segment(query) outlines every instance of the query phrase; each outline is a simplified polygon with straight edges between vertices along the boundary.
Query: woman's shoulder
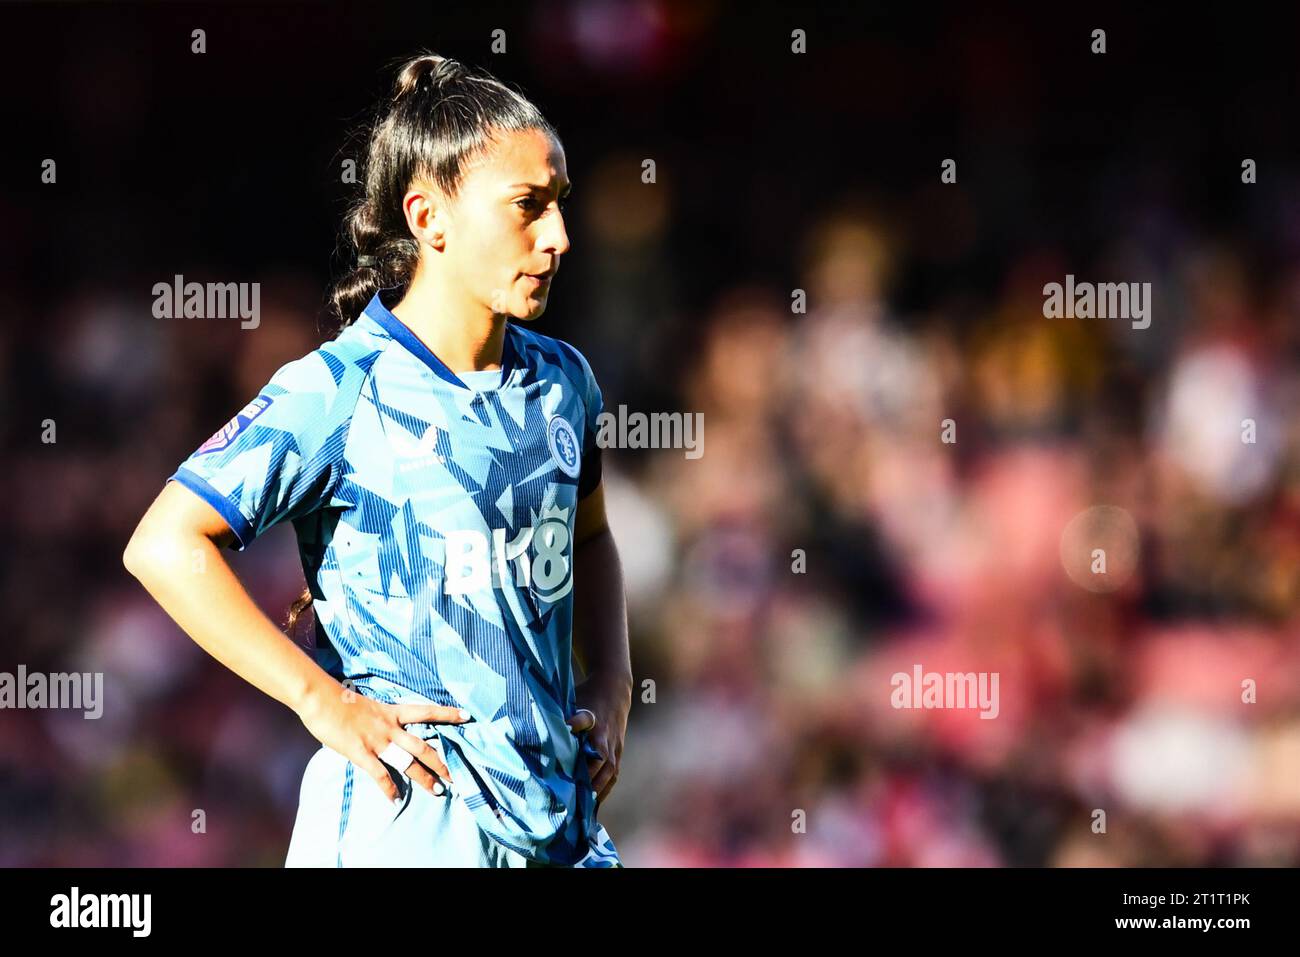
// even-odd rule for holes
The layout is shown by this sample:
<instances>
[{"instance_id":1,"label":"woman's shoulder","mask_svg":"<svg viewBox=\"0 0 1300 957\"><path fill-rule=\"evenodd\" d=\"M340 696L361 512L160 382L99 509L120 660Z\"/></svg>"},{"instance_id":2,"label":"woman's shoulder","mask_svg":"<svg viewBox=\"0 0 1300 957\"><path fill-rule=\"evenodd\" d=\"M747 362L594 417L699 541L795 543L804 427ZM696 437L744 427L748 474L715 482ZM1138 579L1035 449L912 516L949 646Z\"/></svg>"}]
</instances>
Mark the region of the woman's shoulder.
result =
<instances>
[{"instance_id":1,"label":"woman's shoulder","mask_svg":"<svg viewBox=\"0 0 1300 957\"><path fill-rule=\"evenodd\" d=\"M284 363L272 376L269 386L273 391L301 393L314 392L334 394L343 389L359 392L364 382L392 339L354 323L343 330L334 338L324 342L311 351Z\"/></svg>"},{"instance_id":2,"label":"woman's shoulder","mask_svg":"<svg viewBox=\"0 0 1300 957\"><path fill-rule=\"evenodd\" d=\"M514 331L517 351L530 356L530 364L544 363L554 367L566 375L579 381L595 377L586 358L578 348L565 340L545 335L513 322L508 324L507 328Z\"/></svg>"}]
</instances>

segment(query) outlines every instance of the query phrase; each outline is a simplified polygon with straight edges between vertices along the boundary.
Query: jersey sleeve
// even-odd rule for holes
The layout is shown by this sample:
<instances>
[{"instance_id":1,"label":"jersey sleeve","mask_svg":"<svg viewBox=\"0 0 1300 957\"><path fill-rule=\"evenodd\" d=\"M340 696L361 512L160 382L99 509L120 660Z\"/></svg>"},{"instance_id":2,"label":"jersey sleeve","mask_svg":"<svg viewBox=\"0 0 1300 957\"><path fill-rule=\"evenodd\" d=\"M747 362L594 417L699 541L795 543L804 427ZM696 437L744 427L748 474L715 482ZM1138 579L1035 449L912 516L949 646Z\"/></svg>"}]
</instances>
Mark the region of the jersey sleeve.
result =
<instances>
[{"instance_id":1,"label":"jersey sleeve","mask_svg":"<svg viewBox=\"0 0 1300 957\"><path fill-rule=\"evenodd\" d=\"M601 449L598 443L599 419L604 410L603 396L595 376L587 360L577 349L572 349L581 366L584 382L584 402L586 410L586 419L583 436L583 449L577 496L580 500L592 492L600 483L602 475Z\"/></svg>"},{"instance_id":2,"label":"jersey sleeve","mask_svg":"<svg viewBox=\"0 0 1300 957\"><path fill-rule=\"evenodd\" d=\"M184 461L170 479L187 487L217 510L233 530L241 551L271 526L327 506L340 477L347 431L356 399L339 386L343 380L337 361L332 362L319 350L283 366L249 403Z\"/></svg>"}]
</instances>

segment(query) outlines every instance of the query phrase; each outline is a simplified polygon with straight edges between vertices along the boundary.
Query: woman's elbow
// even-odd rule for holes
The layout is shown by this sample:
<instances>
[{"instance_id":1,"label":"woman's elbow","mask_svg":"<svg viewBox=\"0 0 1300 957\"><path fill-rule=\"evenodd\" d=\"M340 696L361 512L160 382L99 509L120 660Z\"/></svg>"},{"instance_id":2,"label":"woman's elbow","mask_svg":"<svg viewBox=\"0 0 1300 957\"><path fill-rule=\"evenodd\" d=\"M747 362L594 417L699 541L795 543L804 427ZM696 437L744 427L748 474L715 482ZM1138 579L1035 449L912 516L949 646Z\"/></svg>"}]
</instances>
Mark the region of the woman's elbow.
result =
<instances>
[{"instance_id":1,"label":"woman's elbow","mask_svg":"<svg viewBox=\"0 0 1300 957\"><path fill-rule=\"evenodd\" d=\"M181 559L191 559L195 552L221 530L225 530L224 522L211 508L174 483L168 483L140 520L125 547L122 557L124 567L139 580L178 568Z\"/></svg>"},{"instance_id":2,"label":"woman's elbow","mask_svg":"<svg viewBox=\"0 0 1300 957\"><path fill-rule=\"evenodd\" d=\"M122 554L123 565L135 578L143 582L169 569L174 569L188 550L192 550L193 543L187 548L190 538L168 524L150 520L147 514L141 521L127 543Z\"/></svg>"},{"instance_id":3,"label":"woman's elbow","mask_svg":"<svg viewBox=\"0 0 1300 957\"><path fill-rule=\"evenodd\" d=\"M151 557L157 550L157 546L151 542L148 536L143 533L142 526L137 527L128 541L122 554L122 562L124 567L134 578L141 579L147 572Z\"/></svg>"}]
</instances>

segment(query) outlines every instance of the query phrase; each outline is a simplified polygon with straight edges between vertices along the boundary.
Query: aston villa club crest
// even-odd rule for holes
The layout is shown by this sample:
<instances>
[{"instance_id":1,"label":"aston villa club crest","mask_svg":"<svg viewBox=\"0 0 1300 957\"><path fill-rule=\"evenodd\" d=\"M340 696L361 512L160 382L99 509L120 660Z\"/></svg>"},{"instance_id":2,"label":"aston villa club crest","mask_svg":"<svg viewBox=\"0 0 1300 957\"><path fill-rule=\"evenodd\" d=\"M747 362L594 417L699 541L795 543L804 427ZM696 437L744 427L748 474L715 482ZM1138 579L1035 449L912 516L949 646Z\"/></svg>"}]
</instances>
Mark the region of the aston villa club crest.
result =
<instances>
[{"instance_id":1,"label":"aston villa club crest","mask_svg":"<svg viewBox=\"0 0 1300 957\"><path fill-rule=\"evenodd\" d=\"M194 454L199 455L224 449L254 420L263 413L271 403L271 397L260 395L246 406L224 426L201 445Z\"/></svg>"},{"instance_id":2,"label":"aston villa club crest","mask_svg":"<svg viewBox=\"0 0 1300 957\"><path fill-rule=\"evenodd\" d=\"M581 465L579 448L577 438L572 426L563 416L555 415L550 419L547 429L548 445L553 458L561 470L571 478L578 478Z\"/></svg>"}]
</instances>

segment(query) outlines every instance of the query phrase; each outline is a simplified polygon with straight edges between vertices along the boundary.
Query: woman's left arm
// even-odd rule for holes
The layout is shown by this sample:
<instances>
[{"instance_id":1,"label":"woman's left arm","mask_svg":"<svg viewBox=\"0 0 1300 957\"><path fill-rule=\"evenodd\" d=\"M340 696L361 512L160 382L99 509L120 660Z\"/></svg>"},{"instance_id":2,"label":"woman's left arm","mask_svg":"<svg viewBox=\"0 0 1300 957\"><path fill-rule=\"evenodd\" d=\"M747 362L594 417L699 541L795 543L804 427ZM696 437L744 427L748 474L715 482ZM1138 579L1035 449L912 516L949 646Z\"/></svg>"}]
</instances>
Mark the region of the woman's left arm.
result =
<instances>
[{"instance_id":1,"label":"woman's left arm","mask_svg":"<svg viewBox=\"0 0 1300 957\"><path fill-rule=\"evenodd\" d=\"M633 682L631 669L624 581L617 547L606 518L602 483L578 503L575 522L573 557L574 569L573 647L585 677L576 688L577 707L592 713L579 712L568 721L574 733L589 728L588 740L604 756L603 760L589 759L588 767L599 805L607 797L617 778L631 702Z\"/></svg>"}]
</instances>

